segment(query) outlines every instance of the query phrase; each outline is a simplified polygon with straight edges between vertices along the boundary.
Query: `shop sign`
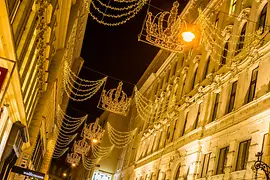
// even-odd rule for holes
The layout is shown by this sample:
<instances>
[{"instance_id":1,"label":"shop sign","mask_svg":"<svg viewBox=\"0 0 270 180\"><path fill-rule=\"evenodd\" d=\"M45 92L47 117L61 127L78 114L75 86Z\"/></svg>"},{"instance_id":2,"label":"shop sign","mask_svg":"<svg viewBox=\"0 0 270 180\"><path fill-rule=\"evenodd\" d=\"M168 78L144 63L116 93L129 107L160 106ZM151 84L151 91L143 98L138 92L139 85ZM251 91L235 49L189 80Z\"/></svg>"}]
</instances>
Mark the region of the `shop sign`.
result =
<instances>
[{"instance_id":1,"label":"shop sign","mask_svg":"<svg viewBox=\"0 0 270 180\"><path fill-rule=\"evenodd\" d=\"M30 170L30 169L23 168L16 166L15 165L12 169L12 172L19 174L25 175L26 176L33 177L38 179L42 179L43 180L45 178L45 174L40 172Z\"/></svg>"}]
</instances>

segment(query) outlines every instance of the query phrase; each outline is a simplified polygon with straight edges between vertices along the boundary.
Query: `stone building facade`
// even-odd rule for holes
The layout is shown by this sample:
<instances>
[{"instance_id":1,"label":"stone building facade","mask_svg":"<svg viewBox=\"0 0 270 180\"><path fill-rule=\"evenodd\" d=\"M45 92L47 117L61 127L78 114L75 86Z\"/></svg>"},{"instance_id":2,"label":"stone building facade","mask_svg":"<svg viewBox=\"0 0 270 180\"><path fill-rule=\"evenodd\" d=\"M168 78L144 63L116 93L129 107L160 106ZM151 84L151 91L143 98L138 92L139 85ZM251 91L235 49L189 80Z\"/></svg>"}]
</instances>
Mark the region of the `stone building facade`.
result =
<instances>
[{"instance_id":1,"label":"stone building facade","mask_svg":"<svg viewBox=\"0 0 270 180\"><path fill-rule=\"evenodd\" d=\"M79 72L83 62L80 55L88 14L83 0L0 0L0 33L1 37L0 42L0 65L8 71L5 79L1 78L1 99L0 150L0 179L23 179L26 178L10 172L14 165L42 172L47 175L52 157L57 136L57 131L55 123L55 111L58 104L64 109L67 105L68 99L62 88L64 59L68 60L72 69L75 74Z\"/></svg>"},{"instance_id":2,"label":"stone building facade","mask_svg":"<svg viewBox=\"0 0 270 180\"><path fill-rule=\"evenodd\" d=\"M161 102L158 108L162 108L162 116L154 115L144 122L138 115L135 107L131 109L129 129L139 128L132 143L122 150L122 154L119 158L117 170L113 179L155 180L214 179L255 179L255 173L252 167L256 159L255 153L263 151L263 161L269 164L269 142L268 138L270 115L270 36L269 32L270 26L270 0L203 0L201 1L190 1L181 14L189 23L197 21L199 17L198 8L202 10L202 14L210 18L212 25L223 33L220 43L217 38L215 46L210 47L201 42L198 47L190 49L183 53L171 53L161 50L156 56L138 83L139 89L144 96L153 101L157 100ZM242 38L250 34L255 34L259 41L257 45L244 52L251 42ZM258 178L265 179L264 174L259 170ZM208 34L202 34L203 39Z\"/></svg>"}]
</instances>

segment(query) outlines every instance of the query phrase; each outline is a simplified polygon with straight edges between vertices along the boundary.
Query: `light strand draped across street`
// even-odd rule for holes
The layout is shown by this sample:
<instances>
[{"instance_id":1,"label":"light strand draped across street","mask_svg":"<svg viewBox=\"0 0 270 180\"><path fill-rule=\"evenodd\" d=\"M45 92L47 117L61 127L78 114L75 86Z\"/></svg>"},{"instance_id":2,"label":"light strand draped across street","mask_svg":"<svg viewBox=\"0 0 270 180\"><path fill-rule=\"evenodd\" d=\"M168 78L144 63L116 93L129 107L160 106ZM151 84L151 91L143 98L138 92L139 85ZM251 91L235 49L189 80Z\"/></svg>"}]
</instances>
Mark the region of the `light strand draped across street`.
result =
<instances>
[{"instance_id":1,"label":"light strand draped across street","mask_svg":"<svg viewBox=\"0 0 270 180\"><path fill-rule=\"evenodd\" d=\"M117 130L111 126L109 122L107 122L107 127L108 131L109 139L111 143L112 144L113 144L115 148L123 148L127 146L130 143L134 136L137 129L136 127L134 130L126 132L122 132Z\"/></svg>"},{"instance_id":2,"label":"light strand draped across street","mask_svg":"<svg viewBox=\"0 0 270 180\"><path fill-rule=\"evenodd\" d=\"M78 76L73 72L72 71L68 65L68 63L64 63L65 65L64 70L63 87L65 91L69 98L75 101L84 101L91 98L102 86L105 83L107 79L107 77L105 77L99 80L93 81L83 79Z\"/></svg>"},{"instance_id":3,"label":"light strand draped across street","mask_svg":"<svg viewBox=\"0 0 270 180\"><path fill-rule=\"evenodd\" d=\"M82 160L84 168L90 171L91 170L95 167L99 160L100 159L93 159L86 157L88 156L82 155Z\"/></svg>"},{"instance_id":4,"label":"light strand draped across street","mask_svg":"<svg viewBox=\"0 0 270 180\"><path fill-rule=\"evenodd\" d=\"M229 65L224 64L219 60L221 59L225 59L230 58L226 56L230 54L231 61L236 61L236 62L244 58L249 55L252 48L256 47L259 43L259 36L260 32L254 32L242 34L233 34L232 29L232 24L231 26L227 26L225 29L221 29L217 26L211 22L210 18L206 16L199 10L200 16L199 14L198 22L196 23L200 24L202 35L202 40L201 42L206 46L209 51L211 51L210 55L212 60L216 60L215 61L218 65L222 65L229 66ZM224 44L228 44L234 48L225 47ZM240 43L241 44L241 48L237 47Z\"/></svg>"},{"instance_id":5,"label":"light strand draped across street","mask_svg":"<svg viewBox=\"0 0 270 180\"><path fill-rule=\"evenodd\" d=\"M103 147L97 144L91 143L92 151L93 156L96 158L101 158L103 159L109 156L112 151L114 147L114 145L107 147Z\"/></svg>"},{"instance_id":6,"label":"light strand draped across street","mask_svg":"<svg viewBox=\"0 0 270 180\"><path fill-rule=\"evenodd\" d=\"M147 2L147 0L136 0L126 1L120 0L116 1L114 0L110 0L108 4L106 4L101 0L84 0L85 8L88 9L89 14L94 20L103 25L110 26L116 26L121 25L125 23L129 20L136 16Z\"/></svg>"}]
</instances>

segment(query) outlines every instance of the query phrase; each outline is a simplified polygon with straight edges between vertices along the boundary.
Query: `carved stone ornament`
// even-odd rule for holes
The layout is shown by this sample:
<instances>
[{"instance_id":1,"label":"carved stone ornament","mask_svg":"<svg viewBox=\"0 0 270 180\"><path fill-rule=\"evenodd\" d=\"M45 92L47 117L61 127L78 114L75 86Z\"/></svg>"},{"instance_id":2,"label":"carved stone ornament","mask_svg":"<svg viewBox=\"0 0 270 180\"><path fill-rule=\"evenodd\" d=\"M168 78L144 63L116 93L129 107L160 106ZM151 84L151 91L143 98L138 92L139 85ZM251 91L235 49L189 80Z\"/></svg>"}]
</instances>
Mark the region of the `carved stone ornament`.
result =
<instances>
[{"instance_id":1,"label":"carved stone ornament","mask_svg":"<svg viewBox=\"0 0 270 180\"><path fill-rule=\"evenodd\" d=\"M179 77L177 77L175 78L173 83L176 84L179 82Z\"/></svg>"},{"instance_id":2,"label":"carved stone ornament","mask_svg":"<svg viewBox=\"0 0 270 180\"><path fill-rule=\"evenodd\" d=\"M238 21L240 21L244 19L248 19L250 14L251 8L244 8L246 9L242 9L242 10L239 14L237 18Z\"/></svg>"},{"instance_id":3,"label":"carved stone ornament","mask_svg":"<svg viewBox=\"0 0 270 180\"><path fill-rule=\"evenodd\" d=\"M215 82L219 84L220 83L222 78L222 74L217 74L214 78L214 82Z\"/></svg>"},{"instance_id":4,"label":"carved stone ornament","mask_svg":"<svg viewBox=\"0 0 270 180\"><path fill-rule=\"evenodd\" d=\"M172 89L172 85L168 85L166 89L167 91L171 91Z\"/></svg>"},{"instance_id":5,"label":"carved stone ornament","mask_svg":"<svg viewBox=\"0 0 270 180\"><path fill-rule=\"evenodd\" d=\"M194 64L199 63L200 59L201 59L201 55L196 55L194 59L193 58L193 62Z\"/></svg>"},{"instance_id":6,"label":"carved stone ornament","mask_svg":"<svg viewBox=\"0 0 270 180\"><path fill-rule=\"evenodd\" d=\"M227 25L224 29L221 34L225 39L226 40L228 40L230 37L232 33L233 27L233 25Z\"/></svg>"},{"instance_id":7,"label":"carved stone ornament","mask_svg":"<svg viewBox=\"0 0 270 180\"><path fill-rule=\"evenodd\" d=\"M188 70L188 67L184 67L181 72L181 74L186 74Z\"/></svg>"},{"instance_id":8,"label":"carved stone ornament","mask_svg":"<svg viewBox=\"0 0 270 180\"><path fill-rule=\"evenodd\" d=\"M159 123L158 124L154 124L154 127L156 130L160 128L161 126Z\"/></svg>"},{"instance_id":9,"label":"carved stone ornament","mask_svg":"<svg viewBox=\"0 0 270 180\"><path fill-rule=\"evenodd\" d=\"M199 86L198 89L199 94L200 93L203 92L204 88L203 86Z\"/></svg>"}]
</instances>

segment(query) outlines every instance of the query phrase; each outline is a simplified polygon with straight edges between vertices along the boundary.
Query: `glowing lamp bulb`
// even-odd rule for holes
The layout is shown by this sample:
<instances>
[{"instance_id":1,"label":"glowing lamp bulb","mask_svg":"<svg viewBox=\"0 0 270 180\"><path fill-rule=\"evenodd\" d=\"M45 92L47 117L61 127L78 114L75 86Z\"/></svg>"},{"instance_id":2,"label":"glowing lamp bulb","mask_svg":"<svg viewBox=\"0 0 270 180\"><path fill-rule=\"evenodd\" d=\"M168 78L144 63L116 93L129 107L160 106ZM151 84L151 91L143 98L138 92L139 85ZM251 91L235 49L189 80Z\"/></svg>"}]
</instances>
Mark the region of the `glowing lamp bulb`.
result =
<instances>
[{"instance_id":1,"label":"glowing lamp bulb","mask_svg":"<svg viewBox=\"0 0 270 180\"><path fill-rule=\"evenodd\" d=\"M183 32L182 34L183 40L187 42L191 42L195 37L194 33L190 32Z\"/></svg>"},{"instance_id":2,"label":"glowing lamp bulb","mask_svg":"<svg viewBox=\"0 0 270 180\"><path fill-rule=\"evenodd\" d=\"M66 177L68 175L65 173L63 173L63 176Z\"/></svg>"},{"instance_id":3,"label":"glowing lamp bulb","mask_svg":"<svg viewBox=\"0 0 270 180\"><path fill-rule=\"evenodd\" d=\"M72 167L75 167L77 165L74 163L72 163Z\"/></svg>"},{"instance_id":4,"label":"glowing lamp bulb","mask_svg":"<svg viewBox=\"0 0 270 180\"><path fill-rule=\"evenodd\" d=\"M98 140L94 138L92 141L93 143L97 143L98 141Z\"/></svg>"}]
</instances>

